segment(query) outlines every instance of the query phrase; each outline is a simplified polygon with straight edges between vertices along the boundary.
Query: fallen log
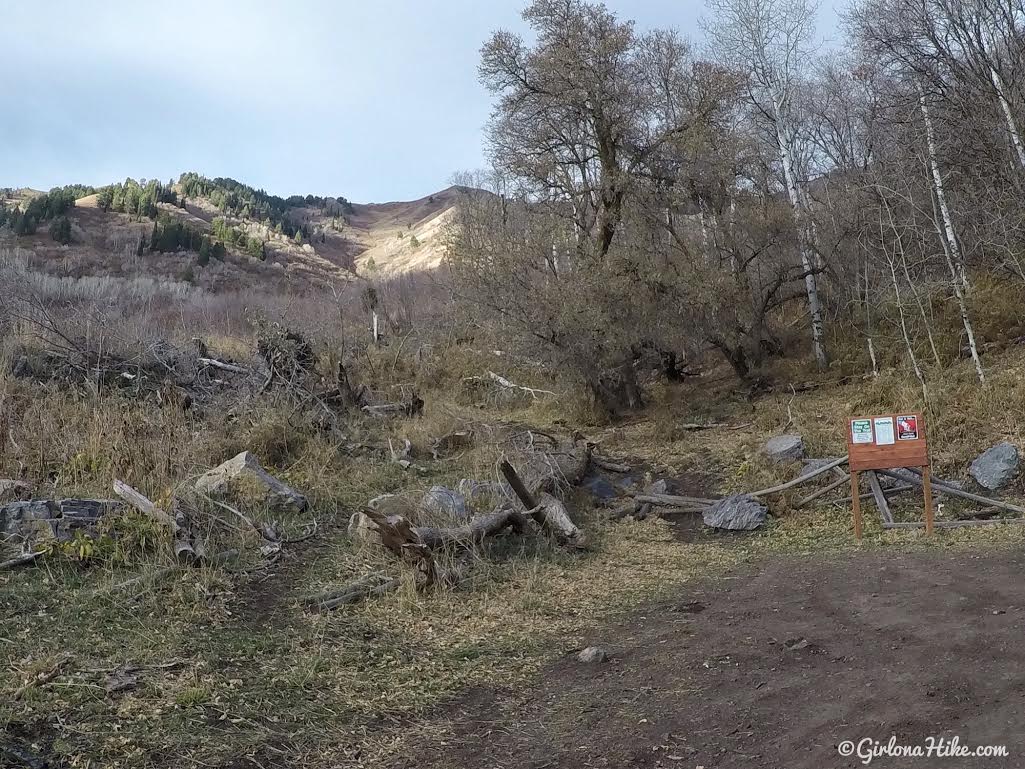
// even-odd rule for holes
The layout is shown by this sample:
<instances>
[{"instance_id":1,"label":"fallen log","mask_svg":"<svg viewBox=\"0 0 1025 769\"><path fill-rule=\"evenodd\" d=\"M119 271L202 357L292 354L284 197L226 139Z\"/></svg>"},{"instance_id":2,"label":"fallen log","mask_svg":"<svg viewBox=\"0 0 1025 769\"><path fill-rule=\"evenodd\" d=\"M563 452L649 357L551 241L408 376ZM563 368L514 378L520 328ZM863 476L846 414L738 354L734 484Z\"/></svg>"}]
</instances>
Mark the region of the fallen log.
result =
<instances>
[{"instance_id":1,"label":"fallen log","mask_svg":"<svg viewBox=\"0 0 1025 769\"><path fill-rule=\"evenodd\" d=\"M397 578L389 578L379 574L371 574L343 587L303 599L303 603L316 612L323 612L332 610L341 606L352 604L364 599L379 596L397 589L402 582Z\"/></svg>"},{"instance_id":2,"label":"fallen log","mask_svg":"<svg viewBox=\"0 0 1025 769\"><path fill-rule=\"evenodd\" d=\"M845 455L814 470L798 477L788 482L772 487L749 493L747 496L756 498L780 492L804 483L825 473L847 462L849 458Z\"/></svg>"},{"instance_id":3,"label":"fallen log","mask_svg":"<svg viewBox=\"0 0 1025 769\"><path fill-rule=\"evenodd\" d=\"M201 561L205 555L205 546L201 539L197 538L189 525L186 516L177 504L173 515L164 511L135 489L115 478L113 485L113 491L136 509L160 523L171 528L174 541L174 552L176 559L193 563Z\"/></svg>"},{"instance_id":4,"label":"fallen log","mask_svg":"<svg viewBox=\"0 0 1025 769\"><path fill-rule=\"evenodd\" d=\"M25 553L0 563L0 571L12 569L24 565L30 564L45 554L44 550L37 552L33 552Z\"/></svg>"},{"instance_id":5,"label":"fallen log","mask_svg":"<svg viewBox=\"0 0 1025 769\"><path fill-rule=\"evenodd\" d=\"M1025 515L1025 508L1015 505L968 492L943 484L931 482L932 489L946 495L957 497L985 505ZM924 479L918 475L901 475L889 470L879 470L878 473L904 481L909 481L920 487L924 485Z\"/></svg>"},{"instance_id":6,"label":"fallen log","mask_svg":"<svg viewBox=\"0 0 1025 769\"><path fill-rule=\"evenodd\" d=\"M553 533L562 543L577 547L584 547L586 542L585 533L574 524L563 504L549 493L542 491L535 496L525 485L523 481L509 462L503 459L499 464L500 470L519 500L527 510L526 514L530 516L543 528Z\"/></svg>"}]
</instances>

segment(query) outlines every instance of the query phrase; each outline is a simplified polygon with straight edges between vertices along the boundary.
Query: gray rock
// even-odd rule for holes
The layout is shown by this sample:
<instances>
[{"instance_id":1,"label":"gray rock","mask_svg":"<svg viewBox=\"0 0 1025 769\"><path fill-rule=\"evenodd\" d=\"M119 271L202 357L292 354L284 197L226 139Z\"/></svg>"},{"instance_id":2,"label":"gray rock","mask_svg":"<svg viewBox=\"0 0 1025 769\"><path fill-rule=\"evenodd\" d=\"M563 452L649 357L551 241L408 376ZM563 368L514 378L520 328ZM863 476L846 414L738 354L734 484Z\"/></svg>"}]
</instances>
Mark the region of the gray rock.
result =
<instances>
[{"instance_id":1,"label":"gray rock","mask_svg":"<svg viewBox=\"0 0 1025 769\"><path fill-rule=\"evenodd\" d=\"M599 475L586 478L581 484L582 487L593 495L596 499L604 501L620 496L620 490L611 482L607 479Z\"/></svg>"},{"instance_id":2,"label":"gray rock","mask_svg":"<svg viewBox=\"0 0 1025 769\"><path fill-rule=\"evenodd\" d=\"M971 463L969 470L970 475L980 486L991 491L1000 489L1007 485L1017 473L1019 468L1019 456L1017 448L1013 444L1006 442L1002 442L985 451Z\"/></svg>"},{"instance_id":3,"label":"gray rock","mask_svg":"<svg viewBox=\"0 0 1025 769\"><path fill-rule=\"evenodd\" d=\"M716 502L702 513L705 525L718 529L733 530L754 530L764 524L768 511L766 507L754 498L747 495L739 494Z\"/></svg>"},{"instance_id":4,"label":"gray rock","mask_svg":"<svg viewBox=\"0 0 1025 769\"><path fill-rule=\"evenodd\" d=\"M471 504L482 499L496 501L509 498L512 492L505 483L497 481L484 481L472 479L461 479L457 487L458 492L464 496Z\"/></svg>"},{"instance_id":5,"label":"gray rock","mask_svg":"<svg viewBox=\"0 0 1025 769\"><path fill-rule=\"evenodd\" d=\"M426 492L420 502L420 508L428 513L460 521L468 520L470 516L466 498L459 492L440 485L435 485Z\"/></svg>"},{"instance_id":6,"label":"gray rock","mask_svg":"<svg viewBox=\"0 0 1025 769\"><path fill-rule=\"evenodd\" d=\"M644 490L644 494L649 495L666 495L670 493L669 483L664 479L659 479L647 485Z\"/></svg>"},{"instance_id":7,"label":"gray rock","mask_svg":"<svg viewBox=\"0 0 1025 769\"><path fill-rule=\"evenodd\" d=\"M802 435L794 434L786 434L772 437L766 442L764 450L771 460L781 464L794 462L804 458L805 452Z\"/></svg>"},{"instance_id":8,"label":"gray rock","mask_svg":"<svg viewBox=\"0 0 1025 769\"><path fill-rule=\"evenodd\" d=\"M43 541L55 539L64 542L73 540L76 532L81 531L91 537L96 535L99 521L111 511L124 507L122 502L114 500L94 500L70 498L59 500L38 500L9 503L0 508L0 539L8 539L18 543Z\"/></svg>"},{"instance_id":9,"label":"gray rock","mask_svg":"<svg viewBox=\"0 0 1025 769\"><path fill-rule=\"evenodd\" d=\"M577 659L581 662L590 664L595 663L602 663L607 661L609 657L608 653L604 648L596 646L592 646L584 649L577 655Z\"/></svg>"},{"instance_id":10,"label":"gray rock","mask_svg":"<svg viewBox=\"0 0 1025 769\"><path fill-rule=\"evenodd\" d=\"M239 454L200 477L195 484L196 489L211 496L218 497L234 496L243 499L251 504L263 505L272 510L285 511L291 510L301 512L307 509L308 502L306 497L268 473L252 453L246 451Z\"/></svg>"},{"instance_id":11,"label":"gray rock","mask_svg":"<svg viewBox=\"0 0 1025 769\"><path fill-rule=\"evenodd\" d=\"M360 542L379 541L378 528L374 522L365 514L361 512L356 512L350 518L347 530L349 535L352 540Z\"/></svg>"}]
</instances>

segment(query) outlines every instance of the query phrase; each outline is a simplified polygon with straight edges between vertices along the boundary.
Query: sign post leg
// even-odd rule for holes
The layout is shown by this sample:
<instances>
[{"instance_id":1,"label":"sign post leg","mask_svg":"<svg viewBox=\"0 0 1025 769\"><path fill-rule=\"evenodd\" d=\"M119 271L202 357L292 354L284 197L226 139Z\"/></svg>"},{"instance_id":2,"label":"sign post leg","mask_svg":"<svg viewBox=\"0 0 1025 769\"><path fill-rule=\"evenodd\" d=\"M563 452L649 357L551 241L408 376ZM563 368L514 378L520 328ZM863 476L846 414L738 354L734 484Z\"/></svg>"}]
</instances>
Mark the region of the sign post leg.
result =
<instances>
[{"instance_id":1,"label":"sign post leg","mask_svg":"<svg viewBox=\"0 0 1025 769\"><path fill-rule=\"evenodd\" d=\"M853 511L854 535L857 540L862 540L862 518L860 504L860 492L859 475L858 471L851 471L851 488Z\"/></svg>"},{"instance_id":2,"label":"sign post leg","mask_svg":"<svg viewBox=\"0 0 1025 769\"><path fill-rule=\"evenodd\" d=\"M930 468L928 464L922 468L923 489L925 508L925 530L927 536L931 536L933 532L933 514L932 495L930 475Z\"/></svg>"}]
</instances>

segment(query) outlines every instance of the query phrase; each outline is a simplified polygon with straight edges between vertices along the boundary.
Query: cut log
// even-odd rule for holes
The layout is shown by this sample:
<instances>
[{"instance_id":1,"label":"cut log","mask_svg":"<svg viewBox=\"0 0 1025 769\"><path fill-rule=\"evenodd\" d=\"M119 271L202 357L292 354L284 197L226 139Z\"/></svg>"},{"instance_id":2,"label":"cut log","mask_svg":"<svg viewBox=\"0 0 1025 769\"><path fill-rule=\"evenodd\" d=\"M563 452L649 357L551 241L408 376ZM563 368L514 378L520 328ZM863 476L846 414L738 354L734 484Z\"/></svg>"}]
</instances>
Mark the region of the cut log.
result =
<instances>
[{"instance_id":1,"label":"cut log","mask_svg":"<svg viewBox=\"0 0 1025 769\"><path fill-rule=\"evenodd\" d=\"M866 473L869 482L871 491L882 518L885 523L893 523L894 520L885 496L880 485L877 475L873 470Z\"/></svg>"},{"instance_id":2,"label":"cut log","mask_svg":"<svg viewBox=\"0 0 1025 769\"><path fill-rule=\"evenodd\" d=\"M930 485L932 489L940 493L969 500L977 503L1025 515L1025 508L1015 505L968 492L933 481ZM900 475L888 470L880 470L878 473L901 480L905 480L920 486L925 483L919 475Z\"/></svg>"},{"instance_id":3,"label":"cut log","mask_svg":"<svg viewBox=\"0 0 1025 769\"><path fill-rule=\"evenodd\" d=\"M749 493L747 495L755 498L780 492L804 483L825 473L847 462L849 457L843 456L795 479L785 483L772 487Z\"/></svg>"},{"instance_id":4,"label":"cut log","mask_svg":"<svg viewBox=\"0 0 1025 769\"><path fill-rule=\"evenodd\" d=\"M133 507L162 524L173 528L177 527L174 519L150 500L135 489L116 478L113 483L113 491Z\"/></svg>"}]
</instances>

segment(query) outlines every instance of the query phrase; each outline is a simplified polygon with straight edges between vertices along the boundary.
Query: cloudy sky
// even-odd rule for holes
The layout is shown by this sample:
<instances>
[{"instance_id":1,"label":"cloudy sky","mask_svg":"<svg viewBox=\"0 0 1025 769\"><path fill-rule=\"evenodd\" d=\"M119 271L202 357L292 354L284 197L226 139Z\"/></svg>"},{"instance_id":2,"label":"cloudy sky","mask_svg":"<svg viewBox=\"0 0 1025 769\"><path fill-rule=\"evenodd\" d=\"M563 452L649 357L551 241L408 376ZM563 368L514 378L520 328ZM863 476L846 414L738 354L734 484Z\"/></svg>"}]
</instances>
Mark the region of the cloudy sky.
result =
<instances>
[{"instance_id":1,"label":"cloudy sky","mask_svg":"<svg viewBox=\"0 0 1025 769\"><path fill-rule=\"evenodd\" d=\"M454 172L482 167L481 133L491 108L488 94L476 81L479 46L495 28L522 30L519 12L526 0L222 0L176 0L166 3L114 0L86 3L61 0L0 1L0 69L5 73L0 121L0 186L50 187L75 182L98 185L129 176L168 179L188 170L235 178L277 194L341 195L357 202L415 199L447 186ZM606 4L642 27L674 26L693 39L700 37L701 0L612 0ZM828 36L836 23L831 3L826 2L819 28Z\"/></svg>"}]
</instances>

